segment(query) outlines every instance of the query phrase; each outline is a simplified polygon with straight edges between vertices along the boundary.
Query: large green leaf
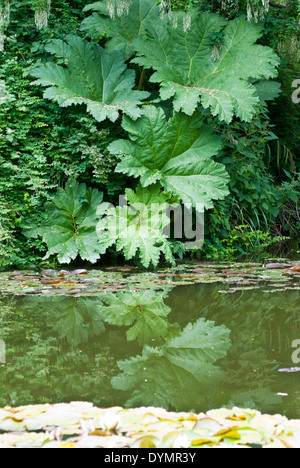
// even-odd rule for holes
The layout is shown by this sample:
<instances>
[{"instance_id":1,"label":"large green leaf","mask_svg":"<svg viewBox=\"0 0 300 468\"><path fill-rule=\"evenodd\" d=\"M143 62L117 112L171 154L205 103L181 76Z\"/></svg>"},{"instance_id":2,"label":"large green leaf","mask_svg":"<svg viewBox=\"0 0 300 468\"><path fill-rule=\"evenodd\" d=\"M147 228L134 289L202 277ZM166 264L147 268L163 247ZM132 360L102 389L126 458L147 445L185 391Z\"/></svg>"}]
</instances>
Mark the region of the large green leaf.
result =
<instances>
[{"instance_id":1,"label":"large green leaf","mask_svg":"<svg viewBox=\"0 0 300 468\"><path fill-rule=\"evenodd\" d=\"M127 260L132 259L139 252L142 264L147 268L151 263L155 266L159 265L160 255L162 252L168 261L174 264L174 259L169 244L168 238L163 232L164 228L169 225L170 219L167 214L169 196L162 193L159 185L154 185L150 187L144 188L139 185L135 193L132 189L126 189L126 197L128 204L122 206L112 207L108 209L106 217L102 218L97 227L98 236L102 239L103 245L107 248L116 243L117 250L123 252Z\"/></svg>"},{"instance_id":2,"label":"large green leaf","mask_svg":"<svg viewBox=\"0 0 300 468\"><path fill-rule=\"evenodd\" d=\"M136 177L141 177L141 184L145 187L159 181L165 190L179 196L184 203L190 203L202 205L205 209L213 206L212 200L223 199L228 193L227 185L229 178L224 166L210 159L221 149L221 141L203 122L203 118L200 112L196 112L190 117L183 113L175 114L168 122L162 109L148 106L144 110L144 114L139 120L135 122L128 118L124 117L122 126L129 134L130 140L120 140L113 142L108 149L114 154L125 155L115 170Z\"/></svg>"},{"instance_id":3,"label":"large green leaf","mask_svg":"<svg viewBox=\"0 0 300 468\"><path fill-rule=\"evenodd\" d=\"M135 83L135 71L127 69L123 56L120 51L115 51L110 54L106 53L100 46L91 44L87 41L77 36L67 36L66 41L56 40L46 47L47 51L64 60L64 65L58 65L51 62L38 66L30 73L38 79L33 83L47 87L43 97L57 101L63 108L75 104L86 104L88 111L100 122L107 118L114 121L118 118L120 110L134 119L141 116L141 110L139 106L144 98L150 95L146 92L133 90Z\"/></svg>"},{"instance_id":4,"label":"large green leaf","mask_svg":"<svg viewBox=\"0 0 300 468\"><path fill-rule=\"evenodd\" d=\"M62 263L69 263L79 255L82 259L95 263L105 251L105 248L98 238L96 230L96 225L100 218L99 205L103 210L108 207L106 203L102 204L103 194L96 189L87 189L86 185L71 180L67 184L64 190L59 188L53 200L45 205L45 209L48 219L44 225L36 229L29 231L27 235L33 237L41 236L43 240L47 245L49 249L45 258L58 253L58 260Z\"/></svg>"},{"instance_id":5,"label":"large green leaf","mask_svg":"<svg viewBox=\"0 0 300 468\"><path fill-rule=\"evenodd\" d=\"M176 111L181 110L189 115L193 114L199 101L204 108L209 108L212 114L227 122L231 121L235 115L245 121L250 121L257 110L259 102L259 98L255 87L249 83L249 79L268 79L277 76L276 68L279 64L279 59L272 49L256 44L262 33L262 26L248 22L243 16L228 22L218 14L192 14L192 25L189 31L185 33L179 28L174 29L167 23L158 23L148 28L146 34L136 39L133 44L139 56L132 61L144 67L156 70L150 80L155 83L160 83L160 95L163 100L174 97L174 107ZM218 52L219 58L213 58L213 48L212 37L216 34L223 34L223 43Z\"/></svg>"},{"instance_id":6,"label":"large green leaf","mask_svg":"<svg viewBox=\"0 0 300 468\"><path fill-rule=\"evenodd\" d=\"M168 323L166 319L171 310L169 307L164 304L164 300L168 295L168 291L154 291L149 290L142 292L120 292L116 294L111 294L104 297L103 302L107 305L102 310L103 315L110 324L121 326L131 326L127 332L127 337L129 341L138 340L139 344L144 345L157 340L167 334L168 328Z\"/></svg>"},{"instance_id":7,"label":"large green leaf","mask_svg":"<svg viewBox=\"0 0 300 468\"><path fill-rule=\"evenodd\" d=\"M179 336L168 341L161 348L145 346L141 355L118 363L122 374L112 379L112 386L117 389L131 392L131 398L125 403L129 406L158 406L168 408L172 406L178 409L192 408L205 402L207 388L217 387L221 380L223 374L218 367L214 365L217 360L225 356L230 346L230 330L223 326L217 326L212 322L201 318L193 324L188 324Z\"/></svg>"},{"instance_id":8,"label":"large green leaf","mask_svg":"<svg viewBox=\"0 0 300 468\"><path fill-rule=\"evenodd\" d=\"M152 0L133 0L130 10L128 15L117 16L112 20L109 16L107 8L107 1L105 0L86 6L84 11L95 11L92 15L83 21L82 28L94 37L100 37L105 35L110 38L107 42L105 47L108 52L115 50L121 50L127 60L134 55L134 50L131 43L144 32L146 28L152 24L156 24L159 20L159 6Z\"/></svg>"}]
</instances>

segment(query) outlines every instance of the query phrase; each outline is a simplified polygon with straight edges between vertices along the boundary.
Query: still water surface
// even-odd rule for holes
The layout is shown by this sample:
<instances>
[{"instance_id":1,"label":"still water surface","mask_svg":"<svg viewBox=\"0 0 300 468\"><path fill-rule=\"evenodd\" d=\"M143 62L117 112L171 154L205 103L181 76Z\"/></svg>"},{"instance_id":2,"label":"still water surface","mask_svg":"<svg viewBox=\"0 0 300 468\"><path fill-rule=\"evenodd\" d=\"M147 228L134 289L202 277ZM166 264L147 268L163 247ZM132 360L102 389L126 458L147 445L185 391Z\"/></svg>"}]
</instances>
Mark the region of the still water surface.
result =
<instances>
[{"instance_id":1,"label":"still water surface","mask_svg":"<svg viewBox=\"0 0 300 468\"><path fill-rule=\"evenodd\" d=\"M212 408L237 405L243 407L252 407L265 412L280 413L293 418L300 418L300 373L281 373L279 369L300 366L292 360L294 340L300 340L299 289L264 293L262 289L237 291L233 294L220 294L220 284L196 284L168 289L128 292L121 291L105 299L100 297L36 296L0 296L0 337L2 345L2 363L0 367L0 406L12 406L50 402L90 401L99 406L146 406L153 405L183 411L206 411Z\"/></svg>"}]
</instances>

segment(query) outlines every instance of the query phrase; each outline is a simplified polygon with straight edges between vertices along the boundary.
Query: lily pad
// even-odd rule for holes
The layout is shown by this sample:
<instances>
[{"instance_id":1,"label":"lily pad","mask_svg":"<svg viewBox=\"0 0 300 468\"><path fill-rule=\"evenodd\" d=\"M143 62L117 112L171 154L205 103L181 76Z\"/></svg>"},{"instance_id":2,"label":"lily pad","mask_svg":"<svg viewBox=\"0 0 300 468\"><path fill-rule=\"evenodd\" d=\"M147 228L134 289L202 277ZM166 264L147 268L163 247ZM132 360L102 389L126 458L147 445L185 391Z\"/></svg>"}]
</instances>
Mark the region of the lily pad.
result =
<instances>
[{"instance_id":1,"label":"lily pad","mask_svg":"<svg viewBox=\"0 0 300 468\"><path fill-rule=\"evenodd\" d=\"M291 421L280 415L262 414L258 411L234 407L230 409L220 409L198 414L169 412L161 408L147 407L125 409L121 407L107 408L98 408L87 402L74 402L67 404L28 406L0 410L0 429L7 431L0 435L0 448L7 448L148 448L163 448L184 449L200 447L231 448L251 447L272 448L300 448L300 421L295 420ZM102 419L113 419L119 422L113 431L101 428ZM14 420L17 413L20 423Z\"/></svg>"},{"instance_id":2,"label":"lily pad","mask_svg":"<svg viewBox=\"0 0 300 468\"><path fill-rule=\"evenodd\" d=\"M159 269L155 272L139 271L134 267L128 266L111 267L101 270L76 269L72 271L47 269L41 272L35 271L12 272L0 273L0 295L27 295L31 294L42 295L53 295L57 294L72 295L101 296L109 292L116 292L121 289L131 290L157 290L161 288L172 288L183 285L220 283L220 286L226 284L234 284L237 288L232 288L230 292L257 286L271 287L276 293L278 284L282 283L282 288L287 286L292 289L298 289L300 284L299 273L300 264L292 262L283 264L289 268L264 268L258 264L240 263L234 264L214 263L211 269L207 263L198 263L195 269L195 263L179 265L166 269ZM219 289L223 292L224 288Z\"/></svg>"}]
</instances>

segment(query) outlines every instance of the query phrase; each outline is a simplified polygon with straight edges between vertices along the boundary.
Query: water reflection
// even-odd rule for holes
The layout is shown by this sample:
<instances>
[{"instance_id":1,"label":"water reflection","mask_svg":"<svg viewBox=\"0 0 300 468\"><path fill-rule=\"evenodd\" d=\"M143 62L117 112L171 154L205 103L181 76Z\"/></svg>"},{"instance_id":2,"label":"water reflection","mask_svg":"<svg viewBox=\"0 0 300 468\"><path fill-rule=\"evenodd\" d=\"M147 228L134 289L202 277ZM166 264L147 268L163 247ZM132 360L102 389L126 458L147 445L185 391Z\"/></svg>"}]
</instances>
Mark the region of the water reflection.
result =
<instances>
[{"instance_id":1,"label":"water reflection","mask_svg":"<svg viewBox=\"0 0 300 468\"><path fill-rule=\"evenodd\" d=\"M156 347L145 346L140 355L118 363L123 373L111 380L114 388L129 392L132 396L126 401L126 406L147 406L172 407L179 411L183 408L195 409L202 405L206 405L212 400L215 393L224 376L219 367L214 364L218 359L225 356L230 346L230 330L223 326L215 326L213 322L200 318L193 324L189 324L175 337L166 340L162 346Z\"/></svg>"},{"instance_id":2,"label":"water reflection","mask_svg":"<svg viewBox=\"0 0 300 468\"><path fill-rule=\"evenodd\" d=\"M200 307L201 313L206 319L213 320L218 324L223 324L231 329L231 338L232 344L227 354L226 359L222 361L222 366L227 375L222 392L215 401L215 406L235 405L260 409L271 412L276 411L289 412L291 407L295 418L295 408L298 404L298 414L300 418L300 401L298 397L299 380L300 374L288 375L280 375L277 370L282 367L290 367L295 365L291 360L293 340L300 338L299 290L295 289L275 292L256 290L239 291L233 294L220 294L218 287L207 285L199 285L189 287L189 300L183 300L179 289L175 289L168 304L171 308L175 304L178 311L184 305L187 314L193 317L198 316ZM285 394L284 398L277 394ZM180 317L176 312L176 318Z\"/></svg>"},{"instance_id":3,"label":"water reflection","mask_svg":"<svg viewBox=\"0 0 300 468\"><path fill-rule=\"evenodd\" d=\"M101 300L91 298L79 297L39 298L36 305L30 296L25 299L30 303L31 308L37 307L47 313L47 325L54 330L52 331L57 333L58 338L66 338L68 342L74 346L87 342L94 337L101 335L105 331L104 318L101 311Z\"/></svg>"},{"instance_id":4,"label":"water reflection","mask_svg":"<svg viewBox=\"0 0 300 468\"><path fill-rule=\"evenodd\" d=\"M100 297L44 297L32 296L0 299L0 339L6 343L6 364L0 365L0 406L76 400L89 400L100 406L142 406L155 405L170 409L204 411L210 408L235 405L253 407L266 411L287 412L292 408L300 418L299 374L283 375L277 372L280 367L291 367L292 341L300 338L299 320L299 290L292 290L273 293L258 291L239 291L234 294L219 294L219 285L194 285L167 290L123 291L104 295ZM288 393L289 397L284 399L276 393Z\"/></svg>"},{"instance_id":5,"label":"water reflection","mask_svg":"<svg viewBox=\"0 0 300 468\"><path fill-rule=\"evenodd\" d=\"M111 341L104 331L104 323L97 308L99 301L93 299L81 300L81 298L62 297L52 298L29 297L0 300L0 338L6 342L6 364L0 367L0 406L31 404L47 402L79 400L95 400L96 404L110 405L111 378L117 371L116 361L110 349ZM123 337L117 336L120 341Z\"/></svg>"},{"instance_id":6,"label":"water reflection","mask_svg":"<svg viewBox=\"0 0 300 468\"><path fill-rule=\"evenodd\" d=\"M113 325L129 327L126 333L128 341L132 341L136 340L141 346L159 341L165 338L171 330L177 324L171 324L168 320L168 316L172 309L165 304L165 300L168 296L168 291L147 290L136 292L121 292L114 294L109 294L102 299L105 305L102 309L103 316L107 322Z\"/></svg>"}]
</instances>

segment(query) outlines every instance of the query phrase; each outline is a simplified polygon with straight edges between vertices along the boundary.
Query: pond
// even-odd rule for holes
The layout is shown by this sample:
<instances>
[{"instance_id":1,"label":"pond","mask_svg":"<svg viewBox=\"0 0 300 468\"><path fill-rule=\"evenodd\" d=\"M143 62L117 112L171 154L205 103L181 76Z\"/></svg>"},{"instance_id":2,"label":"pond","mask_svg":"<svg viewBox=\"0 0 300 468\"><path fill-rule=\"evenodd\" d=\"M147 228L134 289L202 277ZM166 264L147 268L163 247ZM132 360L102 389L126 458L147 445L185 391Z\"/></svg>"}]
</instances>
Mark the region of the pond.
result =
<instances>
[{"instance_id":1,"label":"pond","mask_svg":"<svg viewBox=\"0 0 300 468\"><path fill-rule=\"evenodd\" d=\"M211 264L196 262L171 269L142 273L129 267L100 270L10 272L0 273L0 407L7 405L16 406L50 402L89 401L100 407L121 406L129 407L158 406L170 410L203 412L215 408L236 406L257 409L265 413L279 413L291 418L300 418L300 377L296 341L300 339L299 294L299 261L264 266L259 264Z\"/></svg>"}]
</instances>

